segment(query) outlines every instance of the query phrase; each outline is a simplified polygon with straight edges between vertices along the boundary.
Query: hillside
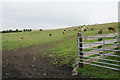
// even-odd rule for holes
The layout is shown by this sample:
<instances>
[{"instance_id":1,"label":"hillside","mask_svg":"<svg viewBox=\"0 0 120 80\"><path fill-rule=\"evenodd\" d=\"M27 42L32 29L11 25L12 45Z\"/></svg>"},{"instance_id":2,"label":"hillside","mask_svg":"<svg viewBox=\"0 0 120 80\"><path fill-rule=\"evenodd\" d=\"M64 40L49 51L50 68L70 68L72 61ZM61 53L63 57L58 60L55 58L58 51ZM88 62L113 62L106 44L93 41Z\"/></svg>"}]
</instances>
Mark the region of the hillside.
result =
<instances>
[{"instance_id":1,"label":"hillside","mask_svg":"<svg viewBox=\"0 0 120 80\"><path fill-rule=\"evenodd\" d=\"M3 76L6 77L25 77L29 78L34 77L41 78L39 77L50 78L61 78L59 77L66 78L75 78L77 77L75 77L71 75L73 67L78 56L77 34L77 33L81 33L83 37L84 36L93 36L102 35L97 32L101 29L103 29L103 35L110 34L114 34L114 31L108 31L108 27L114 27L117 31L118 23L105 23L107 24L88 25L82 27L84 27L88 30L84 32L82 32L78 31L79 27L81 28L81 26L72 27L63 29L46 30L40 31L24 32L12 33L8 33L2 34L3 38L2 36L3 60L3 72L4 72ZM102 68L94 67L87 65L89 66L86 66L82 69L78 69L78 71L80 71L79 77L78 75L77 78L86 78L94 77L101 78L118 78L118 74L117 71L110 70ZM86 40L89 42L93 42L97 40L95 40ZM66 32L63 36L63 31L66 30ZM20 39L21 36L25 37L23 38L25 39ZM105 73L101 74L104 70ZM91 30L92 27L95 30ZM52 34L52 36L49 36L49 34ZM6 73L8 74L10 75L6 75ZM99 71L99 72L96 71L100 70ZM88 69L89 67L89 71Z\"/></svg>"},{"instance_id":2,"label":"hillside","mask_svg":"<svg viewBox=\"0 0 120 80\"><path fill-rule=\"evenodd\" d=\"M41 31L24 32L12 33L8 33L2 34L2 42L3 46L2 49L4 50L6 49L11 50L15 50L21 48L27 47L29 46L42 44L52 42L59 40L61 40L65 38L66 37L68 37L74 35L75 35L76 37L77 33L82 33L83 36L96 35L98 35L98 31L99 29L103 29L103 34L107 34L112 32L109 32L107 28L110 26L115 27L117 30L118 24L119 23L106 23L106 24L90 25L83 26L87 28L88 27L87 31L85 32L80 32L77 30L73 30L76 29L80 29L78 28L82 26L73 27L62 29L49 30ZM62 34L63 30L67 30L66 34L64 35ZM24 38L22 41L20 38L22 35ZM94 29L92 32L91 28L95 28ZM50 38L49 34L53 34L52 35Z\"/></svg>"}]
</instances>

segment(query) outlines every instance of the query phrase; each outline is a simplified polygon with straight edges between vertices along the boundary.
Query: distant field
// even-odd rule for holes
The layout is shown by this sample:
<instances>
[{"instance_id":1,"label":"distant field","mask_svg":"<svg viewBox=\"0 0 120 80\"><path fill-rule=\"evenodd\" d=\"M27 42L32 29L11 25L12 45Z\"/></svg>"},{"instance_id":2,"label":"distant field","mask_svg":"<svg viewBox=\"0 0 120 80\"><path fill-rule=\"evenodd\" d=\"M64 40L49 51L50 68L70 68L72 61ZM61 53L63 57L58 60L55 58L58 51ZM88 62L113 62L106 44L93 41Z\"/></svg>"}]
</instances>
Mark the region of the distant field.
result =
<instances>
[{"instance_id":1,"label":"distant field","mask_svg":"<svg viewBox=\"0 0 120 80\"><path fill-rule=\"evenodd\" d=\"M2 34L2 41L3 47L2 47L4 51L6 49L11 50L15 50L21 48L27 47L33 45L37 45L51 42L59 40L65 38L63 37L67 37L73 34L72 30L70 34L69 35L69 31L67 34L63 35L62 32L64 30L47 30L45 31L38 31L26 32L12 33L6 33ZM25 38L21 40L20 37L22 36ZM50 37L49 35L51 32L52 36Z\"/></svg>"}]
</instances>

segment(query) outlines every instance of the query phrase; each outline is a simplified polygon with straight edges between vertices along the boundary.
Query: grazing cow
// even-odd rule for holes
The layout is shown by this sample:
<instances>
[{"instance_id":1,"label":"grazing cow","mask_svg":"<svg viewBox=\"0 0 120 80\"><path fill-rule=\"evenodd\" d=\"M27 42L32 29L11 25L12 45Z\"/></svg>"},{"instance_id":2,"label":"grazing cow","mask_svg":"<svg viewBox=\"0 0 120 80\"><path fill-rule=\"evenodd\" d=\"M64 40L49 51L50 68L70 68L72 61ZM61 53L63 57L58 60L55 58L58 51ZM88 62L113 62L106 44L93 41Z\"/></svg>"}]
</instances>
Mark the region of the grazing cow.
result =
<instances>
[{"instance_id":1,"label":"grazing cow","mask_svg":"<svg viewBox=\"0 0 120 80\"><path fill-rule=\"evenodd\" d=\"M113 27L108 27L108 30L111 31L117 32L115 31L117 30Z\"/></svg>"},{"instance_id":2,"label":"grazing cow","mask_svg":"<svg viewBox=\"0 0 120 80\"><path fill-rule=\"evenodd\" d=\"M67 31L65 30L64 30L65 32Z\"/></svg>"},{"instance_id":3,"label":"grazing cow","mask_svg":"<svg viewBox=\"0 0 120 80\"><path fill-rule=\"evenodd\" d=\"M25 38L21 36L20 39L24 39Z\"/></svg>"},{"instance_id":4,"label":"grazing cow","mask_svg":"<svg viewBox=\"0 0 120 80\"><path fill-rule=\"evenodd\" d=\"M63 34L65 34L65 31L63 31Z\"/></svg>"},{"instance_id":5,"label":"grazing cow","mask_svg":"<svg viewBox=\"0 0 120 80\"><path fill-rule=\"evenodd\" d=\"M91 30L94 30L92 27Z\"/></svg>"},{"instance_id":6,"label":"grazing cow","mask_svg":"<svg viewBox=\"0 0 120 80\"><path fill-rule=\"evenodd\" d=\"M99 38L98 41L102 41L102 38Z\"/></svg>"},{"instance_id":7,"label":"grazing cow","mask_svg":"<svg viewBox=\"0 0 120 80\"><path fill-rule=\"evenodd\" d=\"M79 29L77 30L81 32L81 29Z\"/></svg>"},{"instance_id":8,"label":"grazing cow","mask_svg":"<svg viewBox=\"0 0 120 80\"><path fill-rule=\"evenodd\" d=\"M52 34L49 34L50 37Z\"/></svg>"},{"instance_id":9,"label":"grazing cow","mask_svg":"<svg viewBox=\"0 0 120 80\"><path fill-rule=\"evenodd\" d=\"M98 32L98 34L102 34L103 30L101 28Z\"/></svg>"},{"instance_id":10,"label":"grazing cow","mask_svg":"<svg viewBox=\"0 0 120 80\"><path fill-rule=\"evenodd\" d=\"M84 32L88 30L84 29L83 32L84 30Z\"/></svg>"},{"instance_id":11,"label":"grazing cow","mask_svg":"<svg viewBox=\"0 0 120 80\"><path fill-rule=\"evenodd\" d=\"M86 31L88 30L84 27L83 26L82 31L86 32L84 31Z\"/></svg>"},{"instance_id":12,"label":"grazing cow","mask_svg":"<svg viewBox=\"0 0 120 80\"><path fill-rule=\"evenodd\" d=\"M70 30L69 29L69 31L70 31Z\"/></svg>"}]
</instances>

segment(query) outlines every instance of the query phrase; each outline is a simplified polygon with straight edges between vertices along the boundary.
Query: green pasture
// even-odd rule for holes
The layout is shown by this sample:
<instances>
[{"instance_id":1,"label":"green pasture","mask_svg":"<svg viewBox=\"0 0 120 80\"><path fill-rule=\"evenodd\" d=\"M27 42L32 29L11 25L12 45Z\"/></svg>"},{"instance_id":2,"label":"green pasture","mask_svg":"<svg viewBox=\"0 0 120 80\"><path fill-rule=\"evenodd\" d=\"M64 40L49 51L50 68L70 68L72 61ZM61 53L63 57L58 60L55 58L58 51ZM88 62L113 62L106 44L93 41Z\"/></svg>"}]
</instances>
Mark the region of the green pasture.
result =
<instances>
[{"instance_id":1,"label":"green pasture","mask_svg":"<svg viewBox=\"0 0 120 80\"><path fill-rule=\"evenodd\" d=\"M11 50L15 50L21 48L28 47L29 46L42 44L56 41L61 40L72 35L73 34L74 34L72 30L69 35L69 32L66 33L68 34L63 35L62 32L64 30L46 30L44 31L39 31L25 32L11 33L6 33L2 34L2 45L3 43L2 49L5 50L6 49ZM25 37L23 38L25 39L20 39L21 36ZM52 36L49 36L49 34L52 34Z\"/></svg>"},{"instance_id":2,"label":"green pasture","mask_svg":"<svg viewBox=\"0 0 120 80\"><path fill-rule=\"evenodd\" d=\"M80 26L67 28L65 28L65 30L67 30L66 34L64 36L62 33L64 29L60 29L50 30L37 31L27 32L10 33L6 33L2 34L2 50L8 49L9 50L15 50L21 48L27 47L33 45L37 45L46 43L53 42L58 40L62 40L66 37L69 37L73 35L77 35L78 32L81 33L82 33L83 36L96 35L98 35L98 31L99 29L103 29L103 33L105 34L106 33L112 33L110 32L109 32L107 28L110 26L112 26L116 28L117 30L118 24L119 23L108 23L104 24L92 25L87 25L83 27L88 27L87 31L85 32L80 32L76 30L75 32L74 29L79 29L77 28L82 27ZM23 36L24 38L22 41L20 38L20 36ZM94 28L94 30L92 31L89 29ZM51 32L52 36L50 37L49 35ZM71 31L68 31L69 29ZM78 38L73 38L76 39Z\"/></svg>"},{"instance_id":3,"label":"green pasture","mask_svg":"<svg viewBox=\"0 0 120 80\"><path fill-rule=\"evenodd\" d=\"M46 50L46 52L44 52L44 56L45 55L51 59L50 61L54 64L62 67L63 66L71 66L75 63L78 53L77 37L77 33L81 33L83 37L84 36L89 36L98 35L98 31L99 29L103 29L103 34L115 33L113 31L109 32L107 28L109 27L113 27L118 30L117 27L118 27L118 23L104 23L106 24L89 25L83 26L84 27L88 28L86 32L79 32L78 30L74 31L74 29L78 29L80 26L66 28L62 29L48 30L38 31L26 32L10 33L6 33L2 34L2 49L5 50L16 50L20 48L28 47L34 45L38 45L52 42L61 41L61 42L54 47L54 48ZM87 66L83 69L79 69L77 70L81 73L85 71L86 73L83 74L88 75L91 73L87 71L89 71L94 70L92 71L96 70L97 71L98 69L98 74L97 72L89 76L91 76L100 78L113 77L111 78L117 77L117 73L118 72L106 69L103 71L105 71L105 76L101 76L99 72L99 70L103 70L102 68L96 67L95 69L92 67ZM67 30L65 35L62 34L62 33L64 29ZM22 41L20 38L20 36L23 36L24 38ZM107 71L111 73L113 74L106 74ZM51 32L52 36L50 37L49 35ZM91 30L91 28L94 28L94 30ZM95 40L91 41L92 42L97 41ZM88 42L90 41L85 41ZM113 75L115 75L116 73L116 76ZM112 75L114 76L111 76Z\"/></svg>"},{"instance_id":4,"label":"green pasture","mask_svg":"<svg viewBox=\"0 0 120 80\"><path fill-rule=\"evenodd\" d=\"M54 64L56 64L60 66L67 66L67 65L71 66L69 65L73 66L76 60L78 54L77 39L77 34L75 33L76 34L74 38L73 36L73 38L69 40L65 40L61 43L57 45L53 48L49 50L44 54L49 55L47 56L51 58L51 62ZM118 75L117 71L116 71L105 69L106 70L104 75L103 73L104 76L102 76L102 78L106 78L106 76L111 78L112 77L112 78L116 77L117 79ZM82 32L82 35L85 36L94 35L92 34L97 35L98 35L97 33L97 29L98 31L100 27L101 28L102 24L101 26L99 26L96 28L95 28L96 30L95 31L87 30L90 32ZM96 70L96 74L91 75L89 76L98 77L96 78L101 78L99 74L99 72L98 71L98 75ZM110 33L112 33L107 30L107 27L104 29L104 34ZM87 72L87 71L86 67L85 69L80 69L82 70ZM94 42L98 40L92 40L89 42ZM107 25L104 25L105 26L110 26L110 24L105 24ZM95 68L91 68L91 73L92 71L92 70L94 71L93 69ZM114 24L114 26L118 27L117 26L117 24ZM99 69L99 67L95 67L97 68L95 70ZM110 70L110 74L105 74L109 72ZM116 76L114 76L114 74L115 72L116 74ZM88 75L89 74L85 73L84 74ZM88 42L90 41L86 41L84 42ZM70 27L68 30L71 29ZM94 26L89 26L92 27ZM86 51L88 50L83 50ZM80 72L81 73L82 75L82 72ZM113 26L113 24L111 25ZM90 70L89 73L90 74ZM112 73L113 71L114 73ZM97 76L99 75L99 77ZM112 74L113 76L111 76Z\"/></svg>"},{"instance_id":5,"label":"green pasture","mask_svg":"<svg viewBox=\"0 0 120 80\"><path fill-rule=\"evenodd\" d=\"M71 34L72 35L70 36L75 35L74 37L68 40L65 40L61 43L57 45L53 48L49 50L44 54L48 53L49 57L50 57L54 60L52 62L55 64L61 65L72 64L76 61L78 51L77 40L77 35L78 31L72 31L75 33ZM88 29L86 32L81 32L83 36L96 35L98 35L97 31L101 28L105 27L104 28L103 31L104 35L105 33L108 34L106 33L111 33L113 32L109 32L107 28L109 27L107 26L114 26L117 30L118 24L116 23L111 23L107 24L105 24L91 25L84 26L89 28ZM77 27L66 28L66 30L71 30L79 28L79 26ZM92 40L89 42L93 42L98 40ZM92 31L89 29L94 28L94 30ZM88 42L90 41L86 41L84 42ZM83 50L86 51L88 50Z\"/></svg>"}]
</instances>

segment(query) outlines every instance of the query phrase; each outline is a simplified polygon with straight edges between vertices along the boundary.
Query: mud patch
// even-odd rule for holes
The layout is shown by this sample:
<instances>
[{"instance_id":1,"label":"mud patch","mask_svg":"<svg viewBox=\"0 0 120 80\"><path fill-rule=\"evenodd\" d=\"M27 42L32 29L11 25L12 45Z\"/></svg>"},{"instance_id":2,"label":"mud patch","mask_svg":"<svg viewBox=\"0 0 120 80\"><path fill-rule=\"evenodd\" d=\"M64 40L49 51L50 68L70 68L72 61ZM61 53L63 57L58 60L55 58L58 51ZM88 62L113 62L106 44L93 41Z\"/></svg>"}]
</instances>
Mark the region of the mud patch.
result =
<instances>
[{"instance_id":1,"label":"mud patch","mask_svg":"<svg viewBox=\"0 0 120 80\"><path fill-rule=\"evenodd\" d=\"M51 48L53 44L54 45L59 43L59 40L58 42L46 44L37 46L33 46L25 48L20 49L16 51L13 51L3 50L2 55L2 73L3 71L2 77L5 78L75 78L71 75L71 71L61 69L56 66L51 64L48 58L44 56L43 58L42 54L45 50L46 49Z\"/></svg>"}]
</instances>

